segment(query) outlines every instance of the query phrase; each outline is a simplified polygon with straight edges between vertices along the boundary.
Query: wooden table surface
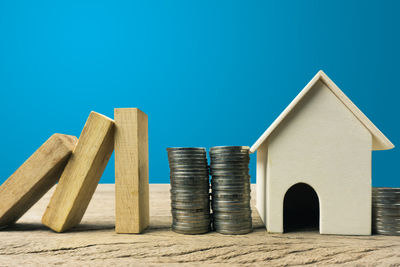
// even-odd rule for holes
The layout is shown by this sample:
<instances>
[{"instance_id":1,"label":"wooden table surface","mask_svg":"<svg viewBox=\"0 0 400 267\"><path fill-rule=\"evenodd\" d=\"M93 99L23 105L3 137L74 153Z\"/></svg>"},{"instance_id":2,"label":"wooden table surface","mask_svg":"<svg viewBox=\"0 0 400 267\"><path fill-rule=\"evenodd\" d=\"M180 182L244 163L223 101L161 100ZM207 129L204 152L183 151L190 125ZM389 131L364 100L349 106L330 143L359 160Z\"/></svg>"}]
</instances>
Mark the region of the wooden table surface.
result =
<instances>
[{"instance_id":1,"label":"wooden table surface","mask_svg":"<svg viewBox=\"0 0 400 267\"><path fill-rule=\"evenodd\" d=\"M40 224L40 220L54 188L47 194L12 227L0 231L0 266L43 265L64 265L71 266L82 265L86 266L115 265L123 266L128 265L203 265L263 265L280 266L309 264L314 265L332 265L336 264L382 266L400 266L400 236L338 236L320 235L315 232L303 232L283 234L268 234L263 227L254 207L255 194L253 189L252 195L254 231L250 234L234 236L219 234L215 232L195 236L178 234L171 231L170 226L171 222L169 194L169 185L150 184L150 195L151 217L150 228L143 234L114 234L114 215L114 185L103 184L98 187L81 224L69 232L63 233L55 233Z\"/></svg>"}]
</instances>

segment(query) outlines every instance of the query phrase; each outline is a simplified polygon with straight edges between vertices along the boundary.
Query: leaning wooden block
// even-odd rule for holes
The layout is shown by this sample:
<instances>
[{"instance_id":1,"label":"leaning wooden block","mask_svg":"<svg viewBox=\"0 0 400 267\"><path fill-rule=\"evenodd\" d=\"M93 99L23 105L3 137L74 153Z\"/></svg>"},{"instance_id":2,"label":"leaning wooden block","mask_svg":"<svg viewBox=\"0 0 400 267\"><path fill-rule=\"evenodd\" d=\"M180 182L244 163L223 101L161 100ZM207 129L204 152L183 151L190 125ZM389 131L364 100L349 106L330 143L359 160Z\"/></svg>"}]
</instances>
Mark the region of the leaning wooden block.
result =
<instances>
[{"instance_id":1,"label":"leaning wooden block","mask_svg":"<svg viewBox=\"0 0 400 267\"><path fill-rule=\"evenodd\" d=\"M140 233L149 226L149 180L148 176L149 172L148 159L148 120L147 115L137 108L117 108L114 112L116 126L115 143L115 175L116 209L116 226L115 231L118 233Z\"/></svg>"},{"instance_id":2,"label":"leaning wooden block","mask_svg":"<svg viewBox=\"0 0 400 267\"><path fill-rule=\"evenodd\" d=\"M92 111L82 131L82 132L75 149L62 175L48 206L42 218L42 223L57 232L63 232L80 223L109 159L112 153L114 144L114 121L102 115Z\"/></svg>"},{"instance_id":3,"label":"leaning wooden block","mask_svg":"<svg viewBox=\"0 0 400 267\"><path fill-rule=\"evenodd\" d=\"M77 142L77 138L73 136L58 134L54 134L9 177L0 188L0 228L14 223L42 197L59 179Z\"/></svg>"}]
</instances>

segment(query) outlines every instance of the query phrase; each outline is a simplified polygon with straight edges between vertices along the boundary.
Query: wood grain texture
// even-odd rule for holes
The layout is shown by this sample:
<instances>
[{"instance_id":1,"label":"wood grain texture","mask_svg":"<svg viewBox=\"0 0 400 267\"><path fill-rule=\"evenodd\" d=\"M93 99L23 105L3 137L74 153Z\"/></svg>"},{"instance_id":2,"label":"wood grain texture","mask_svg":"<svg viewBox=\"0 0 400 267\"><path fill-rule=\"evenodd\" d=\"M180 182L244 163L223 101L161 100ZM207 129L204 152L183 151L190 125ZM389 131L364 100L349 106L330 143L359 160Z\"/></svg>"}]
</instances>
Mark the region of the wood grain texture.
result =
<instances>
[{"instance_id":1,"label":"wood grain texture","mask_svg":"<svg viewBox=\"0 0 400 267\"><path fill-rule=\"evenodd\" d=\"M14 223L30 208L58 181L77 142L77 138L73 136L58 134L54 134L17 169L4 183L0 188L0 226L6 226Z\"/></svg>"},{"instance_id":2,"label":"wood grain texture","mask_svg":"<svg viewBox=\"0 0 400 267\"><path fill-rule=\"evenodd\" d=\"M75 149L62 175L49 204L42 218L42 223L57 232L63 232L80 223L109 159L112 153L114 145L114 121L102 115L95 112L91 112L82 132Z\"/></svg>"},{"instance_id":3,"label":"wood grain texture","mask_svg":"<svg viewBox=\"0 0 400 267\"><path fill-rule=\"evenodd\" d=\"M141 233L149 226L149 175L148 152L148 119L147 115L137 108L116 108L114 114L116 127L115 140L115 165L116 205L116 222L115 231L118 233Z\"/></svg>"},{"instance_id":4,"label":"wood grain texture","mask_svg":"<svg viewBox=\"0 0 400 267\"><path fill-rule=\"evenodd\" d=\"M250 234L234 236L212 232L201 235L184 235L171 232L171 221L169 184L150 184L150 227L141 235L123 235L114 233L115 213L115 199L114 184L100 184L95 192L81 223L72 231L59 235L40 224L40 218L53 192L49 192L36 204L12 227L0 232L0 266L200 266L298 266L302 265L317 266L398 266L400 261L400 237L375 235L371 236L347 236L321 235L316 232L293 232L285 234L271 234L267 233L255 209L255 188L252 184L251 201L254 231Z\"/></svg>"}]
</instances>

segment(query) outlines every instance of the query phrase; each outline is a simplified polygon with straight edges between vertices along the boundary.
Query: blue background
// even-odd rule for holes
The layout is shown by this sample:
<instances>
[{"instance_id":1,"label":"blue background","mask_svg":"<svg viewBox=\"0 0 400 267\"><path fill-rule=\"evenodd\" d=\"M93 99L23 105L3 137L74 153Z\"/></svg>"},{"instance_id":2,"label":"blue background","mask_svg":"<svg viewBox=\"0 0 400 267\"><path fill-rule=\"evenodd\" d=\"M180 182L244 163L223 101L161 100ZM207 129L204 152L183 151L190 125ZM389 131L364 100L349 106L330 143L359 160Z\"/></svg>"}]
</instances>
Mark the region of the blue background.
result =
<instances>
[{"instance_id":1,"label":"blue background","mask_svg":"<svg viewBox=\"0 0 400 267\"><path fill-rule=\"evenodd\" d=\"M400 1L201 1L70 1L10 1L0 1L0 108L1 120L0 143L0 181L1 183L54 132L79 135L90 111L94 110L113 118L114 107L138 107L149 115L150 182L170 182L166 146L252 145L270 124L319 70L323 69L395 145L400 145L399 107L400 15ZM373 186L400 186L399 173L400 152L395 150L373 152ZM101 182L114 183L114 160L112 157ZM255 181L255 154L251 166L252 181Z\"/></svg>"}]
</instances>

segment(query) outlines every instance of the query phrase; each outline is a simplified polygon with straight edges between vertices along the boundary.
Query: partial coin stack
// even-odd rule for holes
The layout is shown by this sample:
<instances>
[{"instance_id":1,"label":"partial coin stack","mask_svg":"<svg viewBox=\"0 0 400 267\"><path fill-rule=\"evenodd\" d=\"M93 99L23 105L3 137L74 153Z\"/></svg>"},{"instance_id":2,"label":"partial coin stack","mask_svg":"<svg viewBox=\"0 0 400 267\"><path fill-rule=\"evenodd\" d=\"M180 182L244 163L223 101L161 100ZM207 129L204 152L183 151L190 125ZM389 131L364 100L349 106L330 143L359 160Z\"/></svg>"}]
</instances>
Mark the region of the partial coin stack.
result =
<instances>
[{"instance_id":1,"label":"partial coin stack","mask_svg":"<svg viewBox=\"0 0 400 267\"><path fill-rule=\"evenodd\" d=\"M210 231L211 226L209 187L209 174L207 162L206 148L167 148L170 169L171 197L171 210L173 219L172 226L172 230L178 233L187 234L202 234Z\"/></svg>"},{"instance_id":2,"label":"partial coin stack","mask_svg":"<svg viewBox=\"0 0 400 267\"><path fill-rule=\"evenodd\" d=\"M400 188L391 188L374 187L372 190L372 213L373 217L372 226L373 233L381 234L386 235L400 235Z\"/></svg>"},{"instance_id":3,"label":"partial coin stack","mask_svg":"<svg viewBox=\"0 0 400 267\"><path fill-rule=\"evenodd\" d=\"M250 160L249 153L249 147L241 146L220 146L210 148L210 155L211 161L210 168L212 177L211 181L212 187L212 196L213 226L216 231L223 234L245 234L252 231L252 222L250 202L250 178L248 165Z\"/></svg>"}]
</instances>

